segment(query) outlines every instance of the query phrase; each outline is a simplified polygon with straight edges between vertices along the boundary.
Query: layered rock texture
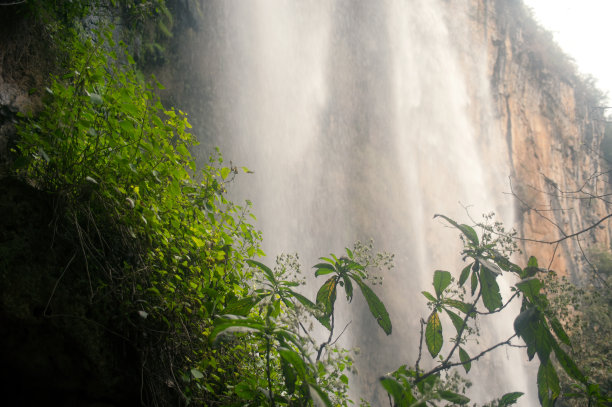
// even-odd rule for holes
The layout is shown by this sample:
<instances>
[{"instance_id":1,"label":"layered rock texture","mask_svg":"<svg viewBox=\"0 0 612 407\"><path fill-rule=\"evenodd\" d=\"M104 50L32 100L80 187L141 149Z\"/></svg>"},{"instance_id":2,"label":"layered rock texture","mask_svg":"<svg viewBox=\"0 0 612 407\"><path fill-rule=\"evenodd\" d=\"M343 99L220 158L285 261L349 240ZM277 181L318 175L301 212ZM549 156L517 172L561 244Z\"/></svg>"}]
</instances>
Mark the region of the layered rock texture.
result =
<instances>
[{"instance_id":1,"label":"layered rock texture","mask_svg":"<svg viewBox=\"0 0 612 407\"><path fill-rule=\"evenodd\" d=\"M516 196L516 217L519 234L527 240L522 244L525 254L538 256L541 267L548 267L577 281L582 279L590 268L589 253L601 250L611 250L612 230L610 219L602 220L611 214L609 168L602 146L605 130L605 124L602 106L606 103L602 94L593 84L593 80L579 75L573 63L554 42L551 35L536 24L528 11L517 1L473 0L472 5L473 35L486 42L491 89L497 114L499 130L505 139L512 170L510 192ZM590 230L573 238L569 237L586 229Z\"/></svg>"}]
</instances>

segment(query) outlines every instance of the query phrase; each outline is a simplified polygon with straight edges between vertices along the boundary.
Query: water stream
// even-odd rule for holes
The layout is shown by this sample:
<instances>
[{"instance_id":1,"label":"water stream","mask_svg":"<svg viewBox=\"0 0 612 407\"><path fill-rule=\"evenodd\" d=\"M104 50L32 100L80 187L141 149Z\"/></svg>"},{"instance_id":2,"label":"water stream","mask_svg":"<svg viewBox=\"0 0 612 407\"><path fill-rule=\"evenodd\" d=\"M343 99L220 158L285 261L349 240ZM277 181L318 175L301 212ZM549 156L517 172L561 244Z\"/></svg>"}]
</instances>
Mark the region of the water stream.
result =
<instances>
[{"instance_id":1,"label":"water stream","mask_svg":"<svg viewBox=\"0 0 612 407\"><path fill-rule=\"evenodd\" d=\"M461 267L459 234L431 217L438 212L467 222L465 205L475 217L493 210L509 225L513 223L512 207L503 194L510 169L502 135L498 133L490 95L485 44L476 42L468 30L475 18L465 3L439 0L272 1L205 1L205 19L190 57L200 68L193 75L193 92L198 92L204 113L201 139L219 146L226 159L256 172L239 180L232 191L236 199L252 199L271 264L276 254L298 252L306 269L321 256L339 252L356 241L374 239L377 247L396 254L396 266L377 290L392 315L393 334L388 337L370 321L365 305L357 299L338 325L352 321L343 344L361 348L353 390L369 400L382 400L377 378L403 364L415 364L420 317L427 317L426 300L418 293L430 288L434 269L445 269L457 274ZM533 391L532 380L520 361L526 358L521 350L499 351L475 364L469 376L476 384L471 394L477 401L486 401L507 391ZM481 347L512 334L512 319L500 315L490 324L482 325Z\"/></svg>"}]
</instances>

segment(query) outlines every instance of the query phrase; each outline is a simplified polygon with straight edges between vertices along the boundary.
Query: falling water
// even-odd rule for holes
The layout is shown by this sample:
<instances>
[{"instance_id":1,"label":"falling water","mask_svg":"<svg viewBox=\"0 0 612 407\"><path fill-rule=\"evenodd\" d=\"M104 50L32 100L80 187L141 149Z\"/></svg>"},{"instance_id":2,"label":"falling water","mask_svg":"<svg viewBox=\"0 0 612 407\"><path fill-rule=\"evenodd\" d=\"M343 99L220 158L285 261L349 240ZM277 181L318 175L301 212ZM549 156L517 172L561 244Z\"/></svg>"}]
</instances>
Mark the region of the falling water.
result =
<instances>
[{"instance_id":1,"label":"falling water","mask_svg":"<svg viewBox=\"0 0 612 407\"><path fill-rule=\"evenodd\" d=\"M205 3L205 19L197 39L191 45L192 59L200 68L192 75L191 92L197 92L203 141L218 144L227 159L256 171L252 176L243 177L234 188L235 197L252 199L264 235L265 251L270 255L298 252L306 266L331 252L339 252L356 241L374 239L378 247L396 254L396 266L377 290L390 311L394 332L389 338L368 319L367 308L356 299L342 321L353 321L343 340L345 345L361 348L353 390L371 400L382 397L375 379L403 364L415 364L420 318L428 316L420 290L430 290L433 269L461 270L460 245L457 232L431 219L438 212L466 222L465 204L473 216L494 210L506 224L512 224L512 210L502 194L510 166L495 119L488 87L486 46L468 31L474 18L465 3L439 0L279 1L210 1ZM509 391L532 391L527 373L521 363L525 353L500 350L475 364L469 376L474 382L473 398L482 402ZM512 334L511 318L500 315L493 323L482 326L481 347Z\"/></svg>"}]
</instances>

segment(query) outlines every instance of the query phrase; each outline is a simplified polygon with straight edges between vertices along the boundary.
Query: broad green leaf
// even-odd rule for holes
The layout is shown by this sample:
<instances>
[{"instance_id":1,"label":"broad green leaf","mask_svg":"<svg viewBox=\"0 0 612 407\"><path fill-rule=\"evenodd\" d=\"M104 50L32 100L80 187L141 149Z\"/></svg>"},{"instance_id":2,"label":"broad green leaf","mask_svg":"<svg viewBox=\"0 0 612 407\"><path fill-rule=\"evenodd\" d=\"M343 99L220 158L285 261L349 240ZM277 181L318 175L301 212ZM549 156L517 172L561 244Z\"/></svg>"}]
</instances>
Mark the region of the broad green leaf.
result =
<instances>
[{"instance_id":1,"label":"broad green leaf","mask_svg":"<svg viewBox=\"0 0 612 407\"><path fill-rule=\"evenodd\" d=\"M317 269L315 273L315 277L316 275L317 277L321 275L329 274L336 271L336 269L331 264L325 263L318 263L313 267Z\"/></svg>"},{"instance_id":2,"label":"broad green leaf","mask_svg":"<svg viewBox=\"0 0 612 407\"><path fill-rule=\"evenodd\" d=\"M515 285L528 299L531 303L535 304L537 303L537 299L540 295L539 292L542 286L540 280L534 277L529 277L522 280Z\"/></svg>"},{"instance_id":3,"label":"broad green leaf","mask_svg":"<svg viewBox=\"0 0 612 407\"><path fill-rule=\"evenodd\" d=\"M494 263L488 260L481 257L477 257L478 261L482 265L481 269L484 268L488 269L490 271L496 275L498 275L502 274L502 271L499 266L498 266Z\"/></svg>"},{"instance_id":4,"label":"broad green leaf","mask_svg":"<svg viewBox=\"0 0 612 407\"><path fill-rule=\"evenodd\" d=\"M440 351L442 347L443 341L442 328L438 314L435 310L428 319L426 329L425 335L426 339L426 344L431 355L433 357L437 356Z\"/></svg>"},{"instance_id":5,"label":"broad green leaf","mask_svg":"<svg viewBox=\"0 0 612 407\"><path fill-rule=\"evenodd\" d=\"M103 103L103 99L102 98L99 94L93 93L89 93L90 102L95 105L100 105Z\"/></svg>"},{"instance_id":6,"label":"broad green leaf","mask_svg":"<svg viewBox=\"0 0 612 407\"><path fill-rule=\"evenodd\" d=\"M470 313L472 309L472 305L470 304L465 303L461 301L453 299L444 299L443 303L457 309L466 314Z\"/></svg>"},{"instance_id":7,"label":"broad green leaf","mask_svg":"<svg viewBox=\"0 0 612 407\"><path fill-rule=\"evenodd\" d=\"M406 388L393 377L382 377L379 379L382 386L393 399L395 406L400 407L408 407L411 403L415 401L413 396L409 387ZM407 386L409 386L408 382L405 382Z\"/></svg>"},{"instance_id":8,"label":"broad green leaf","mask_svg":"<svg viewBox=\"0 0 612 407\"><path fill-rule=\"evenodd\" d=\"M586 384L587 382L586 378L570 356L561 348L558 344L554 343L553 348L557 359L559 363L569 376L581 383Z\"/></svg>"},{"instance_id":9,"label":"broad green leaf","mask_svg":"<svg viewBox=\"0 0 612 407\"><path fill-rule=\"evenodd\" d=\"M537 259L533 256L531 256L528 261L527 267L521 272L521 277L524 278L531 277L535 275L539 271Z\"/></svg>"},{"instance_id":10,"label":"broad green leaf","mask_svg":"<svg viewBox=\"0 0 612 407\"><path fill-rule=\"evenodd\" d=\"M343 280L347 301L350 303L352 301L353 295L353 286L351 280L345 275L342 276L342 282Z\"/></svg>"},{"instance_id":11,"label":"broad green leaf","mask_svg":"<svg viewBox=\"0 0 612 407\"><path fill-rule=\"evenodd\" d=\"M470 402L470 399L464 396L450 391L444 390L440 390L438 393L442 399L449 401L453 403L462 405Z\"/></svg>"},{"instance_id":12,"label":"broad green leaf","mask_svg":"<svg viewBox=\"0 0 612 407\"><path fill-rule=\"evenodd\" d=\"M445 308L444 310L450 318L452 322L456 329L458 335L462 331L464 324L464 320L460 316L453 312Z\"/></svg>"},{"instance_id":13,"label":"broad green leaf","mask_svg":"<svg viewBox=\"0 0 612 407\"><path fill-rule=\"evenodd\" d=\"M353 255L352 251L348 248L345 248L346 251L349 259L353 259Z\"/></svg>"},{"instance_id":14,"label":"broad green leaf","mask_svg":"<svg viewBox=\"0 0 612 407\"><path fill-rule=\"evenodd\" d=\"M478 237L476 233L473 228L467 225L463 224L459 224L453 220L445 216L446 215L436 214L433 218L441 217L461 231L474 245L478 245L479 243Z\"/></svg>"},{"instance_id":15,"label":"broad green leaf","mask_svg":"<svg viewBox=\"0 0 612 407\"><path fill-rule=\"evenodd\" d=\"M571 347L571 343L569 338L562 325L559 320L555 317L551 317L549 321L554 332L561 342Z\"/></svg>"},{"instance_id":16,"label":"broad green leaf","mask_svg":"<svg viewBox=\"0 0 612 407\"><path fill-rule=\"evenodd\" d=\"M468 276L469 278L470 270L471 268L473 263L468 265L462 270L459 280L459 286L463 286L463 285L467 280Z\"/></svg>"},{"instance_id":17,"label":"broad green leaf","mask_svg":"<svg viewBox=\"0 0 612 407\"><path fill-rule=\"evenodd\" d=\"M306 365L304 361L300 355L292 349L284 347L279 347L278 350L279 353L282 358L293 366L298 374L302 380L306 380L307 370Z\"/></svg>"},{"instance_id":18,"label":"broad green leaf","mask_svg":"<svg viewBox=\"0 0 612 407\"><path fill-rule=\"evenodd\" d=\"M199 369L193 368L190 371L192 375L195 379L200 379L204 377L203 373L198 370Z\"/></svg>"},{"instance_id":19,"label":"broad green leaf","mask_svg":"<svg viewBox=\"0 0 612 407\"><path fill-rule=\"evenodd\" d=\"M246 260L247 264L251 265L250 266L258 268L263 271L268 280L272 283L276 284L277 282L271 269L262 263L254 260Z\"/></svg>"},{"instance_id":20,"label":"broad green leaf","mask_svg":"<svg viewBox=\"0 0 612 407\"><path fill-rule=\"evenodd\" d=\"M360 279L353 275L352 278L358 284L372 314L379 325L387 335L390 335L392 331L392 326L389 315L386 308L382 302L369 286Z\"/></svg>"},{"instance_id":21,"label":"broad green leaf","mask_svg":"<svg viewBox=\"0 0 612 407\"><path fill-rule=\"evenodd\" d=\"M436 302L436 298L430 293L426 291L422 291L422 294L430 301L435 303Z\"/></svg>"},{"instance_id":22,"label":"broad green leaf","mask_svg":"<svg viewBox=\"0 0 612 407\"><path fill-rule=\"evenodd\" d=\"M437 297L439 298L444 290L451 282L451 273L447 271L437 270L434 273L433 284Z\"/></svg>"},{"instance_id":23,"label":"broad green leaf","mask_svg":"<svg viewBox=\"0 0 612 407\"><path fill-rule=\"evenodd\" d=\"M251 400L255 398L257 394L257 392L251 388L248 383L244 382L240 382L239 384L235 386L234 391L238 397L239 397L245 400Z\"/></svg>"},{"instance_id":24,"label":"broad green leaf","mask_svg":"<svg viewBox=\"0 0 612 407\"><path fill-rule=\"evenodd\" d=\"M297 378L296 371L286 359L281 357L281 370L283 374L285 385L289 394L293 394L295 391L295 385Z\"/></svg>"},{"instance_id":25,"label":"broad green leaf","mask_svg":"<svg viewBox=\"0 0 612 407\"><path fill-rule=\"evenodd\" d=\"M222 178L222 179L226 179L229 175L232 170L228 167L224 167L220 169L220 174Z\"/></svg>"},{"instance_id":26,"label":"broad green leaf","mask_svg":"<svg viewBox=\"0 0 612 407\"><path fill-rule=\"evenodd\" d=\"M263 298L259 296L250 296L228 303L222 313L243 316L247 316L254 305L256 305Z\"/></svg>"},{"instance_id":27,"label":"broad green leaf","mask_svg":"<svg viewBox=\"0 0 612 407\"><path fill-rule=\"evenodd\" d=\"M511 393L507 393L502 396L499 402L499 407L505 407L510 406L516 403L516 401L525 393L519 392L513 392Z\"/></svg>"},{"instance_id":28,"label":"broad green leaf","mask_svg":"<svg viewBox=\"0 0 612 407\"><path fill-rule=\"evenodd\" d=\"M550 359L540 365L537 376L538 391L539 399L543 407L553 406L560 393L560 389L559 380L551 361Z\"/></svg>"},{"instance_id":29,"label":"broad green leaf","mask_svg":"<svg viewBox=\"0 0 612 407\"><path fill-rule=\"evenodd\" d=\"M478 277L477 273L473 271L471 277L471 294L474 295L478 286Z\"/></svg>"},{"instance_id":30,"label":"broad green leaf","mask_svg":"<svg viewBox=\"0 0 612 407\"><path fill-rule=\"evenodd\" d=\"M315 309L316 305L307 298L301 294L289 289L286 290L301 303L306 307L311 310Z\"/></svg>"},{"instance_id":31,"label":"broad green leaf","mask_svg":"<svg viewBox=\"0 0 612 407\"><path fill-rule=\"evenodd\" d=\"M459 347L459 354L460 360L467 374L469 372L471 368L471 363L469 354L461 347Z\"/></svg>"},{"instance_id":32,"label":"broad green leaf","mask_svg":"<svg viewBox=\"0 0 612 407\"><path fill-rule=\"evenodd\" d=\"M499 291L499 287L496 281L496 274L491 271L487 268L483 267L480 273L481 281L482 297L483 303L487 309L491 312L501 307L502 305L502 299Z\"/></svg>"},{"instance_id":33,"label":"broad green leaf","mask_svg":"<svg viewBox=\"0 0 612 407\"><path fill-rule=\"evenodd\" d=\"M331 401L326 393L322 390L320 386L316 384L309 381L308 386L310 390L311 396L313 389L317 396L318 395L320 401L327 407L331 407L333 406ZM315 405L320 405L316 403L315 401Z\"/></svg>"},{"instance_id":34,"label":"broad green leaf","mask_svg":"<svg viewBox=\"0 0 612 407\"><path fill-rule=\"evenodd\" d=\"M333 311L333 307L336 299L336 290L338 279L337 275L328 279L320 288L317 294L316 299L316 305L323 305L324 313L324 318L329 318L329 317ZM330 329L328 321L326 326L326 324L322 322L328 329Z\"/></svg>"},{"instance_id":35,"label":"broad green leaf","mask_svg":"<svg viewBox=\"0 0 612 407\"><path fill-rule=\"evenodd\" d=\"M217 342L219 337L227 334L249 332L264 332L267 328L260 322L248 319L238 318L234 319L223 319L215 325L209 336L209 341L213 343Z\"/></svg>"}]
</instances>

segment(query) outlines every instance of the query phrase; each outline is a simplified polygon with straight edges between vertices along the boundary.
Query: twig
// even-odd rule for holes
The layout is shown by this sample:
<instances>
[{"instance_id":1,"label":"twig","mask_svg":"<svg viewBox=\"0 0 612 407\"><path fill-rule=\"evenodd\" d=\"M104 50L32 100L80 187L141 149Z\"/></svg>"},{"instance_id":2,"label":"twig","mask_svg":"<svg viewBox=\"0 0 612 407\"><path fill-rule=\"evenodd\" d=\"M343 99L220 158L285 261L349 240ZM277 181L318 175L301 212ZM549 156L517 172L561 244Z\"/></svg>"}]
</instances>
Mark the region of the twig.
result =
<instances>
[{"instance_id":1,"label":"twig","mask_svg":"<svg viewBox=\"0 0 612 407\"><path fill-rule=\"evenodd\" d=\"M75 253L69 261L68 263L56 281L53 288L51 293L44 310L43 312L43 316L47 316L47 311L51 302L55 292L58 286L60 281L75 258L76 256L76 251Z\"/></svg>"}]
</instances>

